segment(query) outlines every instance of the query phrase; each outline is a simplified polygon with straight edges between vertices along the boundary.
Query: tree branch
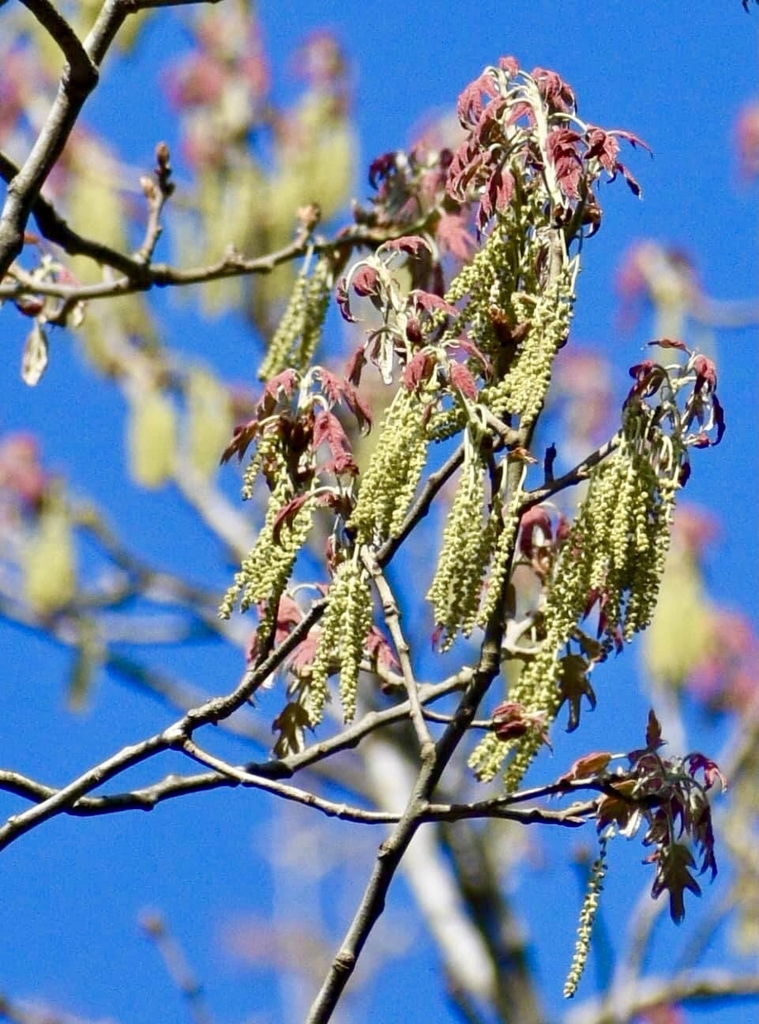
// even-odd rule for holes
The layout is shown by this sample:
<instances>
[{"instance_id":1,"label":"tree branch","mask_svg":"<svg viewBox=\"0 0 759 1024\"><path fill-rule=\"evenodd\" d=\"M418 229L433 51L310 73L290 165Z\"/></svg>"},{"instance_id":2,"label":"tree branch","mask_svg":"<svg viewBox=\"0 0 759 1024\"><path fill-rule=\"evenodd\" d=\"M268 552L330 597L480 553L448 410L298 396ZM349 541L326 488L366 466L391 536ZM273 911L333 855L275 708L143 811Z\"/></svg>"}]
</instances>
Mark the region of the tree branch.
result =
<instances>
[{"instance_id":1,"label":"tree branch","mask_svg":"<svg viewBox=\"0 0 759 1024\"><path fill-rule=\"evenodd\" d=\"M382 604L383 614L396 649L409 701L411 719L419 742L421 759L425 761L434 755L434 744L422 711L417 685L409 655L410 648L403 634L398 606L388 581L369 549L365 547L362 551L362 561L373 580Z\"/></svg>"}]
</instances>

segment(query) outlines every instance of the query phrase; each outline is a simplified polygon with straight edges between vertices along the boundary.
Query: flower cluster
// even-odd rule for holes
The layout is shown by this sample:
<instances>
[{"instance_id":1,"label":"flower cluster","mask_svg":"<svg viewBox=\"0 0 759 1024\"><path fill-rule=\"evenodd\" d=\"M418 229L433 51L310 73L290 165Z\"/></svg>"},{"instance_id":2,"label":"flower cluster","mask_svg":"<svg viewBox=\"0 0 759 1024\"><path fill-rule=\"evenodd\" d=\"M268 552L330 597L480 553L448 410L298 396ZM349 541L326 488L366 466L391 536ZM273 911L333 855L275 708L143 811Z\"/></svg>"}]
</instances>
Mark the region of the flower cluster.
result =
<instances>
[{"instance_id":1,"label":"flower cluster","mask_svg":"<svg viewBox=\"0 0 759 1024\"><path fill-rule=\"evenodd\" d=\"M228 617L238 599L243 611L257 603L266 602L273 614L301 547L310 531L313 510L320 505L331 508L335 517L335 533L338 537L353 504L352 481L358 471L348 437L333 410L339 403L347 406L361 429L371 423L371 414L351 383L317 366L303 375L289 369L268 381L253 418L239 427L221 459L224 463L236 454L240 460L254 441L256 446L244 478L244 495L249 496L259 472L264 476L270 490L265 521L252 550L244 560L220 607L220 615ZM327 458L320 456L326 448Z\"/></svg>"},{"instance_id":2,"label":"flower cluster","mask_svg":"<svg viewBox=\"0 0 759 1024\"><path fill-rule=\"evenodd\" d=\"M710 360L689 351L681 342L659 341L660 347L685 351L687 362L664 366L649 360L630 369L635 381L623 409L623 424L614 452L591 471L588 489L570 529L561 532L541 610L542 638L510 691L510 698L531 712L554 718L564 700L577 691L576 678L585 679L594 662L622 646L651 622L669 544L671 521L677 490L685 483L690 470L688 449L720 442L725 423L716 393L716 370ZM517 740L489 734L474 751L469 762L481 779L493 778L508 753L515 753L505 774L508 789L516 786L541 744L541 738L533 732ZM599 642L594 648L578 630L578 620L596 615Z\"/></svg>"}]
</instances>

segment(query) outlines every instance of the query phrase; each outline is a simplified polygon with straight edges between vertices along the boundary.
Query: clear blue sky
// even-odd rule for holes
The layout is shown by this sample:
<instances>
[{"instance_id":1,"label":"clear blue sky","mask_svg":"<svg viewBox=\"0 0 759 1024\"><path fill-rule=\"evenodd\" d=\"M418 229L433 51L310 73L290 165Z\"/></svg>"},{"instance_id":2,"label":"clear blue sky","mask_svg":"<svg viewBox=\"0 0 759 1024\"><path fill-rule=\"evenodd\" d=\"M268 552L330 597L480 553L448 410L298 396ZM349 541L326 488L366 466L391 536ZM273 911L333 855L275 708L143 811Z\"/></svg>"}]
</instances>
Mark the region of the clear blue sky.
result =
<instances>
[{"instance_id":1,"label":"clear blue sky","mask_svg":"<svg viewBox=\"0 0 759 1024\"><path fill-rule=\"evenodd\" d=\"M612 354L621 374L638 356L646 333L620 339L615 326L614 267L628 243L644 235L681 246L695 257L708 291L719 299L746 298L757 293L756 192L737 184L731 148L732 121L740 105L756 94L758 9L746 16L738 0L643 0L635 4L543 0L467 3L351 4L327 0L262 0L259 8L276 81L286 79L288 57L310 29L324 25L337 31L354 65L356 115L365 165L373 156L408 143L411 129L427 112L448 110L463 86L500 55L514 54L524 66L556 68L576 89L582 114L601 126L631 129L652 145L654 160L637 152L629 161L645 192L639 203L620 185L606 191L604 228L587 248L574 336ZM138 933L136 914L147 905L163 910L204 982L218 1023L288 1020L271 1002L274 977L231 966L219 940L228 917L266 916L283 883L253 846L276 847L268 826L267 798L241 793L219 793L162 806L151 815L130 814L89 821L57 819L16 843L0 857L3 898L0 904L0 990L13 997L37 997L90 1019L109 1017L134 1024L185 1020L184 1010L154 953ZM121 531L137 537L158 564L180 568L199 551L198 576L219 583L218 553L167 494L145 497L120 484L120 468L107 463L121 442L122 405L83 368L66 337L55 337L49 374L34 392L17 381L18 347L14 314L1 309L4 369L0 376L0 431L26 429L42 434L47 460L81 490L108 504ZM170 720L165 710L103 677L88 714L77 718L64 711L67 656L46 642L0 623L0 764L58 784L125 744L158 729ZM689 498L709 505L724 522L723 544L710 566L710 581L718 598L747 610L757 623L756 435L757 332L736 330L719 341L720 391L730 427L722 447L697 458ZM164 49L182 47L173 13L158 13L133 64L110 60L103 86L85 113L131 164L147 165L168 113L153 72ZM558 1014L560 981L571 953L577 900L560 852L571 839L545 845L546 868L526 877L533 896L523 907L535 935L547 1005ZM444 1024L449 1012L437 994L435 956L422 931L405 961L389 962L383 1003L356 1003L357 1018L377 1024L398 1021L424 990L426 1019ZM209 689L226 689L240 670L235 657L195 648L177 653L172 665ZM170 343L181 343L200 354L209 336L190 311L163 316ZM631 705L630 720L615 724L611 707L597 713L595 736L614 725L622 748L639 744L643 700ZM249 370L249 344L224 322L224 357L240 378ZM609 882L609 920L613 928L629 899L620 871ZM711 1021L744 1021L744 1010L715 1010ZM371 848L364 845L355 885L368 875ZM404 930L403 887L390 917ZM614 861L620 867L642 860L638 847ZM11 814L19 802L2 793L0 811ZM347 907L329 911L344 925ZM363 178L356 184L359 199L369 191ZM333 837L352 826L332 823ZM637 892L645 869L635 867Z\"/></svg>"}]
</instances>

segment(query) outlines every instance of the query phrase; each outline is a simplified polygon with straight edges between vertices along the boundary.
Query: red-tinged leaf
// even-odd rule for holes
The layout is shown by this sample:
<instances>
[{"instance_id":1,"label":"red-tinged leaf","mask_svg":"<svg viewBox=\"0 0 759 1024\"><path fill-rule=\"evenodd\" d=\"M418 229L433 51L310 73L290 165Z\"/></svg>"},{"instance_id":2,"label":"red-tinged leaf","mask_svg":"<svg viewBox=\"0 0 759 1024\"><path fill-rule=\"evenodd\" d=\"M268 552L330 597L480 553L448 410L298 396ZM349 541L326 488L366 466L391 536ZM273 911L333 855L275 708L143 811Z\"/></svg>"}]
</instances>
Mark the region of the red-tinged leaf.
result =
<instances>
[{"instance_id":1,"label":"red-tinged leaf","mask_svg":"<svg viewBox=\"0 0 759 1024\"><path fill-rule=\"evenodd\" d=\"M515 77L519 71L519 65L517 60L512 56L505 57L500 57L498 61L498 68L501 70L506 72L509 77Z\"/></svg>"},{"instance_id":2,"label":"red-tinged leaf","mask_svg":"<svg viewBox=\"0 0 759 1024\"><path fill-rule=\"evenodd\" d=\"M314 376L320 381L323 394L327 397L331 406L338 404L343 399L346 381L342 378L323 367L320 366L314 370Z\"/></svg>"},{"instance_id":3,"label":"red-tinged leaf","mask_svg":"<svg viewBox=\"0 0 759 1024\"><path fill-rule=\"evenodd\" d=\"M461 213L450 214L445 212L440 218L437 226L436 238L441 252L449 254L460 260L466 260L471 256L476 244L474 237L467 230L467 222L465 216Z\"/></svg>"},{"instance_id":4,"label":"red-tinged leaf","mask_svg":"<svg viewBox=\"0 0 759 1024\"><path fill-rule=\"evenodd\" d=\"M339 421L333 413L321 409L316 415L314 422L313 439L313 446L316 450L323 442L328 445L332 458L325 467L336 473L350 472L355 474L358 470L351 451L350 442Z\"/></svg>"},{"instance_id":5,"label":"red-tinged leaf","mask_svg":"<svg viewBox=\"0 0 759 1024\"><path fill-rule=\"evenodd\" d=\"M537 464L538 461L527 448L518 445L511 449L508 454L510 460L529 465Z\"/></svg>"},{"instance_id":6,"label":"red-tinged leaf","mask_svg":"<svg viewBox=\"0 0 759 1024\"><path fill-rule=\"evenodd\" d=\"M276 620L276 624L277 628L287 629L288 631L300 623L303 617L301 610L297 603L288 594L283 594L280 599L277 611Z\"/></svg>"},{"instance_id":7,"label":"red-tinged leaf","mask_svg":"<svg viewBox=\"0 0 759 1024\"><path fill-rule=\"evenodd\" d=\"M356 389L352 386L345 388L344 395L345 402L357 421L360 432L364 434L368 433L371 428L372 422L372 413L370 408Z\"/></svg>"},{"instance_id":8,"label":"red-tinged leaf","mask_svg":"<svg viewBox=\"0 0 759 1024\"><path fill-rule=\"evenodd\" d=\"M533 506L522 515L520 522L521 531L519 538L519 549L528 559L532 558L535 546L544 547L553 538L552 525L548 512L543 506ZM536 537L536 530L539 531Z\"/></svg>"},{"instance_id":9,"label":"red-tinged leaf","mask_svg":"<svg viewBox=\"0 0 759 1024\"><path fill-rule=\"evenodd\" d=\"M344 402L355 417L361 433L367 433L372 423L372 415L371 410L350 380L346 378L341 378L322 367L318 367L315 374L322 383L324 393L332 405Z\"/></svg>"},{"instance_id":10,"label":"red-tinged leaf","mask_svg":"<svg viewBox=\"0 0 759 1024\"><path fill-rule=\"evenodd\" d=\"M288 669L297 674L311 666L315 658L321 634L321 630L317 628L312 628L306 637L297 646L292 654L287 661Z\"/></svg>"},{"instance_id":11,"label":"red-tinged leaf","mask_svg":"<svg viewBox=\"0 0 759 1024\"><path fill-rule=\"evenodd\" d=\"M614 168L615 172L621 172L630 189L637 198L642 197L642 189L637 181L624 164L617 162Z\"/></svg>"},{"instance_id":12,"label":"red-tinged leaf","mask_svg":"<svg viewBox=\"0 0 759 1024\"><path fill-rule=\"evenodd\" d=\"M661 726L653 709L649 709L645 738L648 750L657 750L667 742L662 739Z\"/></svg>"},{"instance_id":13,"label":"red-tinged leaf","mask_svg":"<svg viewBox=\"0 0 759 1024\"><path fill-rule=\"evenodd\" d=\"M405 236L385 242L383 248L400 251L412 256L418 256L422 250L432 251L428 242L422 236Z\"/></svg>"},{"instance_id":14,"label":"red-tinged leaf","mask_svg":"<svg viewBox=\"0 0 759 1024\"><path fill-rule=\"evenodd\" d=\"M568 771L557 780L560 783L595 778L604 772L612 758L612 753L603 751L589 753L580 757L573 762Z\"/></svg>"},{"instance_id":15,"label":"red-tinged leaf","mask_svg":"<svg viewBox=\"0 0 759 1024\"><path fill-rule=\"evenodd\" d=\"M614 782L612 788L616 795L605 793L599 801L597 815L597 823L599 831L606 825L613 822L621 829L625 828L638 812L637 806L632 798L635 791L636 783L635 779L625 779L618 782Z\"/></svg>"},{"instance_id":16,"label":"red-tinged leaf","mask_svg":"<svg viewBox=\"0 0 759 1024\"><path fill-rule=\"evenodd\" d=\"M726 427L723 408L715 393L712 397L712 403L714 420L717 430L717 435L714 444L715 446L720 443L724 435Z\"/></svg>"},{"instance_id":17,"label":"red-tinged leaf","mask_svg":"<svg viewBox=\"0 0 759 1024\"><path fill-rule=\"evenodd\" d=\"M566 112L575 107L575 98L574 91L561 77L557 72L539 67L532 69L531 76L535 81L541 95L548 104L558 110Z\"/></svg>"},{"instance_id":18,"label":"red-tinged leaf","mask_svg":"<svg viewBox=\"0 0 759 1024\"><path fill-rule=\"evenodd\" d=\"M300 384L300 375L295 369L288 368L270 379L265 386L263 395L257 406L258 419L262 419L272 414L281 397L291 398Z\"/></svg>"},{"instance_id":19,"label":"red-tinged leaf","mask_svg":"<svg viewBox=\"0 0 759 1024\"><path fill-rule=\"evenodd\" d=\"M311 496L308 492L296 496L284 505L277 514L273 523L272 530L272 536L275 543L279 544L282 530L286 525L290 526L298 513L308 501Z\"/></svg>"},{"instance_id":20,"label":"red-tinged leaf","mask_svg":"<svg viewBox=\"0 0 759 1024\"><path fill-rule=\"evenodd\" d=\"M703 771L704 775L704 784L706 790L710 789L718 779L724 792L727 788L727 781L716 763L699 753L689 755L688 762L689 771L694 775L699 771Z\"/></svg>"},{"instance_id":21,"label":"red-tinged leaf","mask_svg":"<svg viewBox=\"0 0 759 1024\"><path fill-rule=\"evenodd\" d=\"M487 357L481 351L475 343L465 337L460 337L452 347L452 351L461 350L471 357L479 361L485 373L489 375L492 371L492 365Z\"/></svg>"},{"instance_id":22,"label":"red-tinged leaf","mask_svg":"<svg viewBox=\"0 0 759 1024\"><path fill-rule=\"evenodd\" d=\"M666 349L677 349L683 351L689 351L685 343L680 340L676 340L665 338L648 342L648 346L657 346Z\"/></svg>"},{"instance_id":23,"label":"red-tinged leaf","mask_svg":"<svg viewBox=\"0 0 759 1024\"><path fill-rule=\"evenodd\" d=\"M416 353L408 363L404 369L403 376L403 385L410 392L416 390L420 384L428 380L433 372L435 365L435 358L430 352L423 350Z\"/></svg>"},{"instance_id":24,"label":"red-tinged leaf","mask_svg":"<svg viewBox=\"0 0 759 1024\"><path fill-rule=\"evenodd\" d=\"M706 391L710 394L716 390L717 384L717 377L716 366L714 361L703 355L697 355L693 362L693 368L696 373L695 393L698 394L706 385Z\"/></svg>"},{"instance_id":25,"label":"red-tinged leaf","mask_svg":"<svg viewBox=\"0 0 759 1024\"><path fill-rule=\"evenodd\" d=\"M508 208L514 192L515 184L515 180L513 175L510 171L499 168L491 179L490 187L493 191L494 204L497 211L502 213Z\"/></svg>"},{"instance_id":26,"label":"red-tinged leaf","mask_svg":"<svg viewBox=\"0 0 759 1024\"><path fill-rule=\"evenodd\" d=\"M566 731L571 733L579 727L581 715L582 699L584 695L591 710L595 709L597 702L596 696L590 681L588 673L590 666L588 662L582 655L571 653L565 655L561 660L561 667L559 681L559 686L562 703L567 703L569 711Z\"/></svg>"},{"instance_id":27,"label":"red-tinged leaf","mask_svg":"<svg viewBox=\"0 0 759 1024\"><path fill-rule=\"evenodd\" d=\"M409 293L409 297L422 309L428 312L438 311L442 311L450 316L458 316L458 311L455 306L447 302L440 296L430 292L419 289L415 289Z\"/></svg>"},{"instance_id":28,"label":"red-tinged leaf","mask_svg":"<svg viewBox=\"0 0 759 1024\"><path fill-rule=\"evenodd\" d=\"M586 139L588 146L585 156L586 160L597 158L602 166L609 174L613 174L619 150L619 144L613 135L598 127L590 127L586 135Z\"/></svg>"},{"instance_id":29,"label":"red-tinged leaf","mask_svg":"<svg viewBox=\"0 0 759 1024\"><path fill-rule=\"evenodd\" d=\"M684 894L686 889L698 896L702 893L699 884L689 870L695 866L695 861L689 849L682 843L674 843L657 850L651 859L656 863L656 874L652 888L652 897L656 899L665 891L669 892L670 914L673 922L679 925L685 917Z\"/></svg>"},{"instance_id":30,"label":"red-tinged leaf","mask_svg":"<svg viewBox=\"0 0 759 1024\"><path fill-rule=\"evenodd\" d=\"M638 136L631 132L625 130L615 129L608 133L626 141L634 148L638 148L639 147L645 149L649 154L653 153L652 148L643 140Z\"/></svg>"},{"instance_id":31,"label":"red-tinged leaf","mask_svg":"<svg viewBox=\"0 0 759 1024\"><path fill-rule=\"evenodd\" d=\"M351 278L351 286L358 296L365 297L375 297L379 295L379 276L377 270L367 264L362 264Z\"/></svg>"},{"instance_id":32,"label":"red-tinged leaf","mask_svg":"<svg viewBox=\"0 0 759 1024\"><path fill-rule=\"evenodd\" d=\"M259 427L258 419L254 418L245 423L235 427L232 439L222 453L220 460L220 464L225 464L236 454L238 457L238 461L242 459L247 449L258 433Z\"/></svg>"},{"instance_id":33,"label":"red-tinged leaf","mask_svg":"<svg viewBox=\"0 0 759 1024\"><path fill-rule=\"evenodd\" d=\"M345 370L345 378L357 387L360 383L361 375L364 367L367 363L365 351L363 344L356 349L347 362Z\"/></svg>"},{"instance_id":34,"label":"red-tinged leaf","mask_svg":"<svg viewBox=\"0 0 759 1024\"><path fill-rule=\"evenodd\" d=\"M483 94L489 98L496 97L498 90L490 72L484 70L479 77L467 85L458 97L457 108L457 114L460 122L465 128L480 121L484 108Z\"/></svg>"},{"instance_id":35,"label":"red-tinged leaf","mask_svg":"<svg viewBox=\"0 0 759 1024\"><path fill-rule=\"evenodd\" d=\"M396 164L397 156L396 152L386 152L372 161L369 167L368 177L370 185L376 189L379 183L390 175L396 168Z\"/></svg>"},{"instance_id":36,"label":"red-tinged leaf","mask_svg":"<svg viewBox=\"0 0 759 1024\"><path fill-rule=\"evenodd\" d=\"M336 302L341 314L346 321L352 323L357 323L357 318L353 316L350 307L350 300L346 285L346 278L342 277L338 282L336 287L335 294Z\"/></svg>"},{"instance_id":37,"label":"red-tinged leaf","mask_svg":"<svg viewBox=\"0 0 759 1024\"><path fill-rule=\"evenodd\" d=\"M541 741L550 748L551 746L546 729L546 718L544 714L539 712L530 712L519 703L511 701L504 701L493 710L492 725L493 731L498 738L505 741L518 739L530 732L537 734Z\"/></svg>"},{"instance_id":38,"label":"red-tinged leaf","mask_svg":"<svg viewBox=\"0 0 759 1024\"><path fill-rule=\"evenodd\" d=\"M478 392L475 380L471 373L465 365L452 361L449 364L449 371L451 383L467 398L471 401L476 401L478 396Z\"/></svg>"},{"instance_id":39,"label":"red-tinged leaf","mask_svg":"<svg viewBox=\"0 0 759 1024\"><path fill-rule=\"evenodd\" d=\"M384 634L376 625L372 625L365 642L365 648L371 662L386 670L398 671L400 667L395 654L388 640Z\"/></svg>"}]
</instances>

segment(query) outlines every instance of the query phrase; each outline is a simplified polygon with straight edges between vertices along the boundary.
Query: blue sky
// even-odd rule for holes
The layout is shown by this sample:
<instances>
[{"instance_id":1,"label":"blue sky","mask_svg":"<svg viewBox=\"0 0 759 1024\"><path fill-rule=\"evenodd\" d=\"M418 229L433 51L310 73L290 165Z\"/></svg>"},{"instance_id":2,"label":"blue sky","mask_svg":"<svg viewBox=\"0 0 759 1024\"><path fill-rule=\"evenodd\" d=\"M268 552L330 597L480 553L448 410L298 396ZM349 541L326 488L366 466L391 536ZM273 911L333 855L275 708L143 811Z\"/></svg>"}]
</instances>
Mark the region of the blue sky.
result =
<instances>
[{"instance_id":1,"label":"blue sky","mask_svg":"<svg viewBox=\"0 0 759 1024\"><path fill-rule=\"evenodd\" d=\"M580 0L388 4L264 0L258 5L277 90L289 96L288 57L310 29L325 26L336 31L353 63L355 110L364 167L374 155L405 145L424 116L452 108L460 88L501 55L514 54L524 66L556 68L579 96L580 113L596 124L635 131L653 147L654 159L638 151L628 161L645 192L640 203L619 183L604 191L605 225L586 250L574 334L577 343L599 346L613 358L619 382L647 339L645 324L632 336L620 336L615 321L614 269L625 248L643 236L680 246L695 258L708 292L719 299L745 299L757 293L757 193L737 181L731 146L733 116L756 92L758 10L746 16L738 0L689 4L665 0L590 5ZM13 997L38 998L91 1019L108 1017L131 1023L184 1020L184 1009L136 924L141 908L156 906L164 912L201 977L218 1022L287 1020L286 1010L273 1008L276 976L243 969L224 952L224 923L253 914L264 920L283 891L283 876L255 847L277 848L265 798L241 793L218 793L161 807L150 815L131 814L90 821L56 819L2 852L3 899L0 905L0 990ZM158 564L179 569L191 560L198 577L218 584L226 571L219 550L167 492L146 497L124 483L118 453L123 429L123 403L84 368L68 338L55 336L50 370L37 390L27 389L17 378L19 344L13 311L0 309L5 366L0 378L0 431L29 429L43 436L46 460L77 488L110 505L113 519ZM57 783L171 720L170 712L103 677L87 713L77 718L64 710L68 655L35 636L0 623L0 764ZM723 521L723 543L709 563L710 583L719 599L746 610L757 623L756 428L757 337L755 328L719 336L717 356L729 429L722 447L697 457L688 499L708 505ZM154 76L157 60L185 44L173 13L160 12L131 62L113 59L86 115L130 164L147 166L169 113ZM526 869L522 907L532 933L547 1006L558 1015L561 979L570 957L577 903L572 873L561 862L570 839L562 836L543 847L545 870ZM423 931L417 931L406 960L389 960L384 981L385 1001L357 1002L354 1019L394 1022L423 996L427 1020L453 1020L439 995L434 954ZM168 339L200 355L211 337L231 372L242 378L250 369L250 343L233 317L204 327L191 306L179 309L162 299L159 308ZM233 684L241 667L233 653L195 647L172 653L171 667L212 690ZM640 848L616 852L608 888L608 922L617 929L630 898L623 867L635 873L634 893L645 880ZM613 726L620 749L639 744L646 704L641 697L617 723L612 700L596 712L585 749ZM407 929L405 892L399 883L384 942ZM372 844L364 839L352 885L357 890L369 871ZM294 883L307 914L319 910L306 880ZM707 1019L728 1022L744 1020L743 1011L723 1008ZM347 905L326 910L340 927L347 921ZM13 814L18 801L2 794L0 810ZM349 825L330 823L330 835L340 841ZM662 950L673 941L671 925L662 924ZM369 192L362 176L355 185L359 199ZM629 684L632 655L621 672Z\"/></svg>"}]
</instances>

